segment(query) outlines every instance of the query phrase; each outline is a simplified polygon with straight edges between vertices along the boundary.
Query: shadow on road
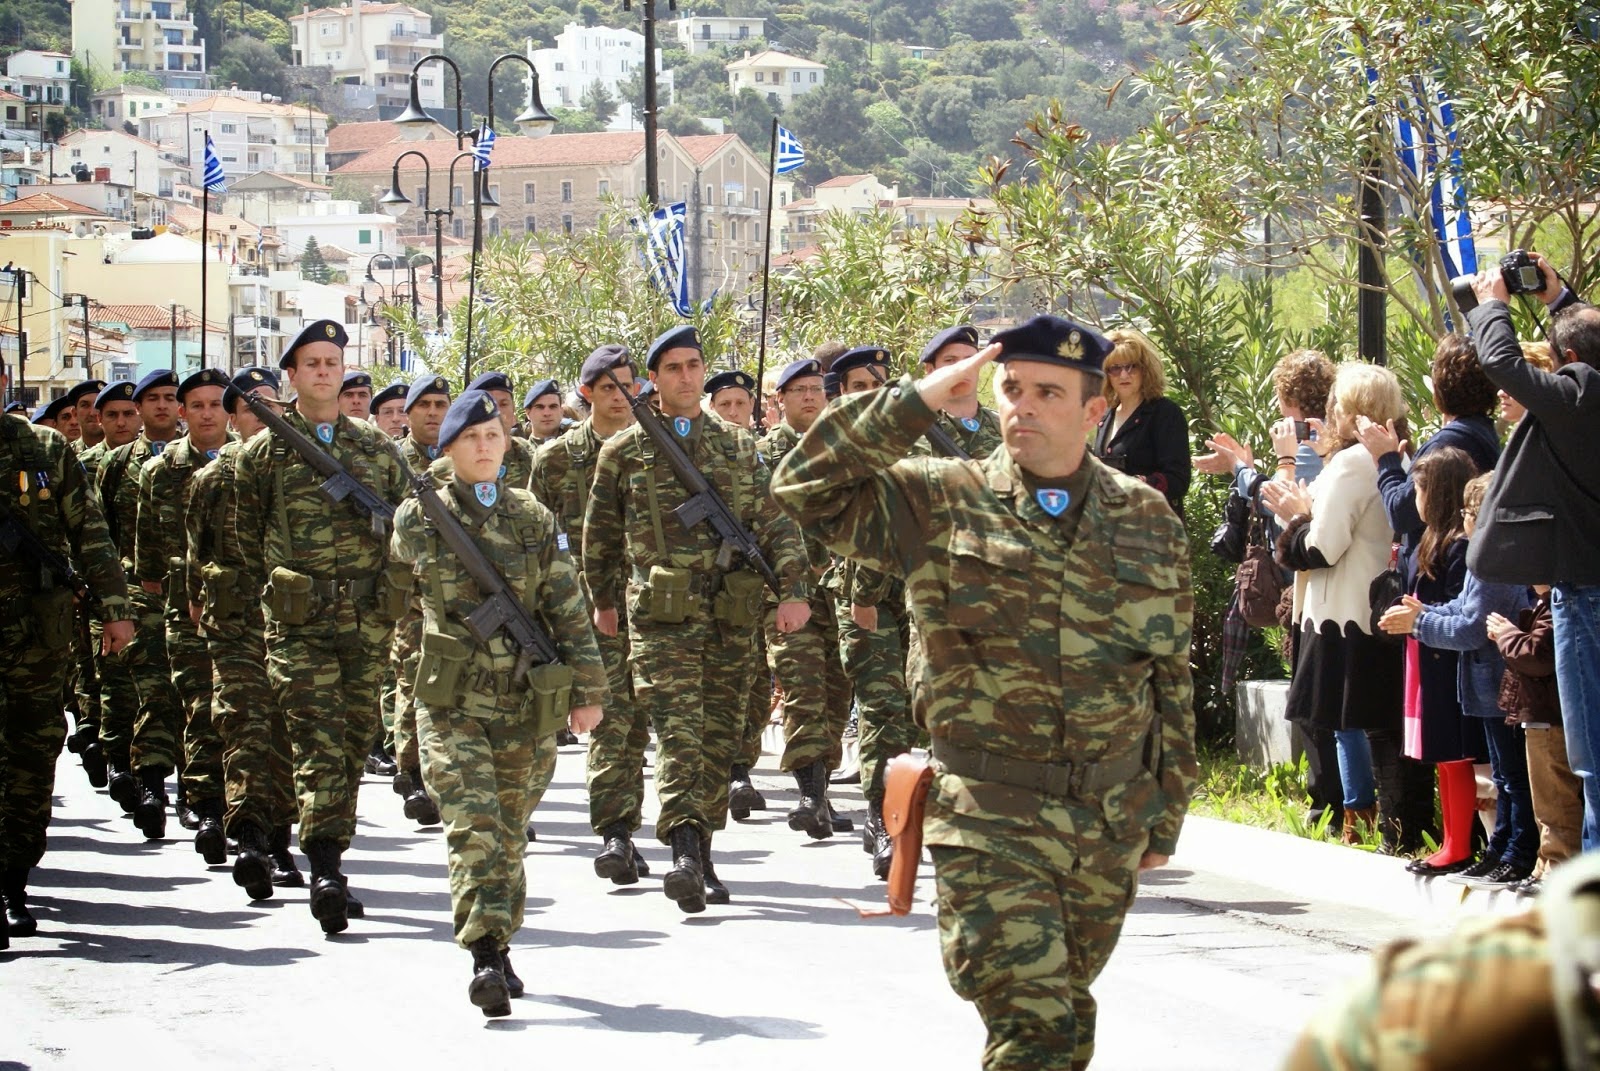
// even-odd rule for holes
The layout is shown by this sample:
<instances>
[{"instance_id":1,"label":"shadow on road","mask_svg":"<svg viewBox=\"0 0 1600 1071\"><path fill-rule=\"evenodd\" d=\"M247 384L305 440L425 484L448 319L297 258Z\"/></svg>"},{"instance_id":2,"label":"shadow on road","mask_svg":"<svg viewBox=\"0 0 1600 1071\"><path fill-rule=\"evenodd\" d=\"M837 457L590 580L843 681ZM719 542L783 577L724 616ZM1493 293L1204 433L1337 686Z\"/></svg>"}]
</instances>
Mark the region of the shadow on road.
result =
<instances>
[{"instance_id":1,"label":"shadow on road","mask_svg":"<svg viewBox=\"0 0 1600 1071\"><path fill-rule=\"evenodd\" d=\"M797 1020L765 1016L725 1017L653 1004L619 1006L588 999L554 995L546 997L531 995L523 999L538 1003L552 1004L587 1013L587 1018L502 1019L486 1024L490 1030L513 1031L539 1027L562 1026L648 1034L672 1034L693 1035L699 1043L742 1037L793 1040L819 1040L825 1036L818 1024Z\"/></svg>"},{"instance_id":2,"label":"shadow on road","mask_svg":"<svg viewBox=\"0 0 1600 1071\"><path fill-rule=\"evenodd\" d=\"M1130 911L1131 914L1175 915L1216 914L1224 913L1275 916L1306 915L1308 905L1302 902L1278 901L1221 901L1163 896L1159 897L1142 897L1136 900Z\"/></svg>"}]
</instances>

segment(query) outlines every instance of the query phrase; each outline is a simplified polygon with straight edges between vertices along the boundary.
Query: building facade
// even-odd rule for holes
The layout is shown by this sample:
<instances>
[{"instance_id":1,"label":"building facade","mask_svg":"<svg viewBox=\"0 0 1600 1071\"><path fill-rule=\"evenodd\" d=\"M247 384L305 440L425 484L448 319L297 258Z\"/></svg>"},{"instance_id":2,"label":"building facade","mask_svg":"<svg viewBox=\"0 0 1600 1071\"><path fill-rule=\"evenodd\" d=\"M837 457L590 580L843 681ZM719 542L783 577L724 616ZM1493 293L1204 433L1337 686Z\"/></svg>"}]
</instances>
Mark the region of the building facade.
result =
<instances>
[{"instance_id":1,"label":"building facade","mask_svg":"<svg viewBox=\"0 0 1600 1071\"><path fill-rule=\"evenodd\" d=\"M555 48L533 49L531 41L526 44L527 55L539 74L542 103L548 109L581 107L585 95L597 82L617 103L617 109L607 128L613 131L642 129L633 101L624 98L623 88L644 65L644 38L639 32L602 26L587 27L569 22L561 34L557 34ZM674 89L671 72L660 70L660 52L657 48L658 92L664 102L671 101Z\"/></svg>"},{"instance_id":2,"label":"building facade","mask_svg":"<svg viewBox=\"0 0 1600 1071\"><path fill-rule=\"evenodd\" d=\"M298 67L328 67L335 82L368 87L374 91L376 105L387 114L405 107L409 99L412 67L423 57L444 52L443 34L434 34L429 13L401 3L365 3L361 0L352 0L347 6L312 9L290 17L292 61ZM424 108L443 108L445 99L445 81L450 77L442 64L431 64L418 75L418 97Z\"/></svg>"},{"instance_id":3,"label":"building facade","mask_svg":"<svg viewBox=\"0 0 1600 1071\"><path fill-rule=\"evenodd\" d=\"M153 74L164 86L203 89L207 84L207 62L204 44L189 11L187 0L72 0L73 56L95 73L117 77L128 71L144 71Z\"/></svg>"},{"instance_id":4,"label":"building facade","mask_svg":"<svg viewBox=\"0 0 1600 1071\"><path fill-rule=\"evenodd\" d=\"M721 16L700 16L692 11L671 24L669 28L679 45L692 55L702 54L720 46L749 47L750 43L764 38L764 18Z\"/></svg>"},{"instance_id":5,"label":"building facade","mask_svg":"<svg viewBox=\"0 0 1600 1071\"><path fill-rule=\"evenodd\" d=\"M0 88L19 96L29 105L41 105L48 109L64 110L70 104L71 70L71 56L61 52L33 50L22 50L11 54L6 61L5 76L0 81Z\"/></svg>"},{"instance_id":6,"label":"building facade","mask_svg":"<svg viewBox=\"0 0 1600 1071\"><path fill-rule=\"evenodd\" d=\"M106 129L121 129L124 122L131 123L136 127L141 118L167 114L179 106L178 102L164 92L143 87L123 84L112 87L94 94L90 102L91 115Z\"/></svg>"},{"instance_id":7,"label":"building facade","mask_svg":"<svg viewBox=\"0 0 1600 1071\"><path fill-rule=\"evenodd\" d=\"M773 50L753 55L747 51L744 57L726 64L730 91L736 99L744 89L750 89L776 104L786 107L798 97L826 83L826 65Z\"/></svg>"},{"instance_id":8,"label":"building facade","mask_svg":"<svg viewBox=\"0 0 1600 1071\"><path fill-rule=\"evenodd\" d=\"M225 173L232 180L263 170L316 179L327 177L327 115L309 106L250 100L225 94L215 94L182 106L170 114L141 120L141 134L160 146L161 153L189 168L189 181L197 186L203 172L204 134L210 133Z\"/></svg>"}]
</instances>

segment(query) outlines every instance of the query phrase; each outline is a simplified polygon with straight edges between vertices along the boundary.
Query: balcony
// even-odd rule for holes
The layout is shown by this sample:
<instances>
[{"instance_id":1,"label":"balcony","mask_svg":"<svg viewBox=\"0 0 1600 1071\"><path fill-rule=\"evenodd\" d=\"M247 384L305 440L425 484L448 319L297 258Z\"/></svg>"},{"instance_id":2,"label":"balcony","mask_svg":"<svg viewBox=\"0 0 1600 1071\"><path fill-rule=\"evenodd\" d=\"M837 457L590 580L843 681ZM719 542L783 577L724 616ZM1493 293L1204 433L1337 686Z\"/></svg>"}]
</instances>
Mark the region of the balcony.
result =
<instances>
[{"instance_id":1,"label":"balcony","mask_svg":"<svg viewBox=\"0 0 1600 1071\"><path fill-rule=\"evenodd\" d=\"M731 32L709 33L701 32L688 39L697 42L714 43L737 42L745 42L761 39L760 35L755 34Z\"/></svg>"},{"instance_id":2,"label":"balcony","mask_svg":"<svg viewBox=\"0 0 1600 1071\"><path fill-rule=\"evenodd\" d=\"M390 34L389 39L394 41L413 42L418 40L422 35L419 31L412 29L392 28Z\"/></svg>"},{"instance_id":3,"label":"balcony","mask_svg":"<svg viewBox=\"0 0 1600 1071\"><path fill-rule=\"evenodd\" d=\"M273 143L273 139L265 135L250 134L247 138L247 143L253 145L267 145Z\"/></svg>"},{"instance_id":4,"label":"balcony","mask_svg":"<svg viewBox=\"0 0 1600 1071\"><path fill-rule=\"evenodd\" d=\"M291 144L298 145L327 145L327 137L323 134L309 134L303 131L296 131L291 141Z\"/></svg>"}]
</instances>

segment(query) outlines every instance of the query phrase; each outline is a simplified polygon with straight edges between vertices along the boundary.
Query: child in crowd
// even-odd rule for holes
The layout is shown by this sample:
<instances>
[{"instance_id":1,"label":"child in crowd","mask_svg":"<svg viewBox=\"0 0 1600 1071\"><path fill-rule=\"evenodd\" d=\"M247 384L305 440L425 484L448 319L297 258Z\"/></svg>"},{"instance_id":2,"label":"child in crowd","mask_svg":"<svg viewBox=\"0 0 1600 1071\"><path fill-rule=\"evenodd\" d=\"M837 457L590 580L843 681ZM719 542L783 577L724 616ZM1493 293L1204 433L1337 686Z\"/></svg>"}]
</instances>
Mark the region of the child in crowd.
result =
<instances>
[{"instance_id":1,"label":"child in crowd","mask_svg":"<svg viewBox=\"0 0 1600 1071\"><path fill-rule=\"evenodd\" d=\"M1580 852L1583 803L1581 780L1572 772L1568 760L1554 667L1554 637L1550 609L1550 585L1534 585L1536 599L1531 607L1522 610L1516 623L1497 613L1490 613L1486 627L1507 664L1498 700L1508 723L1520 724L1525 731L1526 759L1534 812L1539 832L1538 857L1531 875L1510 889L1526 895L1537 895L1546 872Z\"/></svg>"}]
</instances>

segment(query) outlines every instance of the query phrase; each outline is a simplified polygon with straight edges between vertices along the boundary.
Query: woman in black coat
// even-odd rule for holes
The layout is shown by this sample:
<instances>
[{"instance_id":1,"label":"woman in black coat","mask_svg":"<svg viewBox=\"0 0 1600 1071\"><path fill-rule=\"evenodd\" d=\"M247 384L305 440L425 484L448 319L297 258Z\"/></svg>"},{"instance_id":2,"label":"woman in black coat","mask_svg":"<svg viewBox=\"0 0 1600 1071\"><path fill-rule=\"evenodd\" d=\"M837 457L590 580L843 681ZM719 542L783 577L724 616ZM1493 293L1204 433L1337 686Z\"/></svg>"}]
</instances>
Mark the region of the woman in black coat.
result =
<instances>
[{"instance_id":1,"label":"woman in black coat","mask_svg":"<svg viewBox=\"0 0 1600 1071\"><path fill-rule=\"evenodd\" d=\"M1161 491L1180 518L1191 475L1190 447L1186 419L1178 405L1164 396L1165 379L1157 350L1143 334L1130 330L1113 330L1106 335L1115 347L1103 363L1108 410L1096 433L1092 448L1097 458Z\"/></svg>"}]
</instances>

